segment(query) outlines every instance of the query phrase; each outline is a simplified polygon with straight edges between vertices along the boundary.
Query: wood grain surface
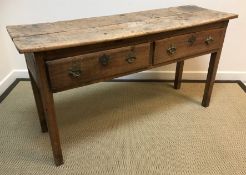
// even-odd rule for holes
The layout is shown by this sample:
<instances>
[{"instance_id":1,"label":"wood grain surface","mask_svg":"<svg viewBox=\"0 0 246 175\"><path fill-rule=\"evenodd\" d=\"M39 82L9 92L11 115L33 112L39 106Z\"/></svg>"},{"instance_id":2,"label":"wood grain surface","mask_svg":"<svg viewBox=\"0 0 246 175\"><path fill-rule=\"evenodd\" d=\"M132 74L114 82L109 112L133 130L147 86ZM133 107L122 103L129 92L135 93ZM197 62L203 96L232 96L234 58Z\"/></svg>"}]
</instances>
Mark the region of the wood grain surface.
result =
<instances>
[{"instance_id":1,"label":"wood grain surface","mask_svg":"<svg viewBox=\"0 0 246 175\"><path fill-rule=\"evenodd\" d=\"M158 64L164 62L168 62L166 61L172 60L190 55L192 55L206 51L217 49L221 47L221 43L224 38L223 37L224 32L227 28L222 28L220 29L216 29L193 33L173 37L161 40L156 40L155 45L154 64ZM176 51L172 54L169 54L167 50L172 47L174 47ZM212 37L213 41L209 44L204 43L208 37ZM189 41L193 36L195 38L193 44L189 43Z\"/></svg>"},{"instance_id":2,"label":"wood grain surface","mask_svg":"<svg viewBox=\"0 0 246 175\"><path fill-rule=\"evenodd\" d=\"M159 9L125 14L121 14L110 16L88 18L68 21L63 21L51 23L46 23L27 25L7 26L7 29L19 52L21 53L45 51L64 48L80 46L108 41L123 40L121 39L131 38L151 34L197 26L204 25L210 23L232 19L238 16L235 14L220 12L206 9L195 6L178 6L180 7L175 7L163 9Z\"/></svg>"},{"instance_id":3,"label":"wood grain surface","mask_svg":"<svg viewBox=\"0 0 246 175\"><path fill-rule=\"evenodd\" d=\"M52 91L55 92L73 88L81 86L110 77L114 77L120 75L126 74L130 72L149 67L151 63L149 52L150 50L150 43L126 47L98 52L82 55L55 60L46 62L48 69L49 77ZM69 74L69 70L75 67L81 72L78 77L74 77ZM100 61L100 56L106 55L109 59L104 66ZM128 62L129 56L132 52L134 59L132 62Z\"/></svg>"}]
</instances>

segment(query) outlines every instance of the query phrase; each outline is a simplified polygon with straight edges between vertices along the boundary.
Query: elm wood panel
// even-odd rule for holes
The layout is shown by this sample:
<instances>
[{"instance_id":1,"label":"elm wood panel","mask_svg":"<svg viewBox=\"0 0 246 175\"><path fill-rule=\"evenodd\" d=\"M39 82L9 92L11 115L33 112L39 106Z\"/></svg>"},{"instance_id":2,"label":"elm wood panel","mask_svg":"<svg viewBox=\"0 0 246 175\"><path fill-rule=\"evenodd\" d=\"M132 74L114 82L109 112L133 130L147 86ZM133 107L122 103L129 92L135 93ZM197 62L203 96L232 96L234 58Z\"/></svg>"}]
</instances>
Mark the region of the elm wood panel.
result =
<instances>
[{"instance_id":1,"label":"elm wood panel","mask_svg":"<svg viewBox=\"0 0 246 175\"><path fill-rule=\"evenodd\" d=\"M36 105L39 118L41 129L42 132L46 132L48 131L47 122L46 123L44 108L41 96L39 90L39 89L36 83L33 78L32 74L31 74L30 70L28 70L31 84L34 97Z\"/></svg>"},{"instance_id":2,"label":"elm wood panel","mask_svg":"<svg viewBox=\"0 0 246 175\"><path fill-rule=\"evenodd\" d=\"M213 87L215 80L215 79L217 72L219 62L221 54L221 50L218 50L220 51L211 54L209 65L208 72L207 76L206 83L203 96L202 105L203 107L207 107L209 106L212 93Z\"/></svg>"},{"instance_id":3,"label":"elm wood panel","mask_svg":"<svg viewBox=\"0 0 246 175\"><path fill-rule=\"evenodd\" d=\"M29 70L29 74L33 75L32 76L33 81L37 82L37 75L36 68L36 64L35 60L34 55L33 53L26 53L25 56L25 58L28 70Z\"/></svg>"},{"instance_id":4,"label":"elm wood panel","mask_svg":"<svg viewBox=\"0 0 246 175\"><path fill-rule=\"evenodd\" d=\"M181 88L182 76L184 64L184 63L183 59L182 61L178 61L176 64L176 70L174 83L174 87L175 89L179 89Z\"/></svg>"},{"instance_id":5,"label":"elm wood panel","mask_svg":"<svg viewBox=\"0 0 246 175\"><path fill-rule=\"evenodd\" d=\"M194 58L205 55L214 53L218 51L218 49L213 49L215 50L211 50L202 52L196 54L183 57L178 58L173 60L168 60L168 61L157 64L155 64L149 67L148 69L151 69L167 65L179 62L180 61L185 61L185 60Z\"/></svg>"},{"instance_id":6,"label":"elm wood panel","mask_svg":"<svg viewBox=\"0 0 246 175\"><path fill-rule=\"evenodd\" d=\"M152 42L166 38L172 37L185 34L207 30L223 28L227 27L229 21L223 21L221 22L213 23L200 26L192 27L184 29L182 29L174 31L164 32L156 34L150 34L143 36L137 37L121 40L112 41L101 43L94 44L83 46L74 47L47 51L45 53L46 55L45 60L51 60L74 56L94 52L116 48L129 46L130 45L135 45L143 43Z\"/></svg>"},{"instance_id":7,"label":"elm wood panel","mask_svg":"<svg viewBox=\"0 0 246 175\"><path fill-rule=\"evenodd\" d=\"M208 70L207 76L206 83L203 96L202 105L202 106L207 107L209 106L211 97L214 84L216 76L219 63L223 46L224 41L226 33L226 29L223 33L223 35L221 43L221 48L216 52L211 54Z\"/></svg>"},{"instance_id":8,"label":"elm wood panel","mask_svg":"<svg viewBox=\"0 0 246 175\"><path fill-rule=\"evenodd\" d=\"M223 34L226 29L227 28L223 28L219 29L216 29L205 31L187 34L185 35L177 36L161 40L156 41L155 44L154 60L154 64L157 64L171 60L174 60L180 57L183 57L191 55L202 52L220 48L222 44L223 39ZM212 37L214 39L213 40L210 44L206 44L205 41L208 37ZM173 54L170 54L167 50L172 48L176 48ZM194 39L193 44L189 43L189 40L193 37Z\"/></svg>"},{"instance_id":9,"label":"elm wood panel","mask_svg":"<svg viewBox=\"0 0 246 175\"><path fill-rule=\"evenodd\" d=\"M12 26L8 26L7 29L16 46L20 53L29 52L35 52L51 50L63 48L80 46L85 45L117 40L130 38L144 35L177 30L221 21L226 21L237 17L237 15L233 14L215 11L202 8L195 6L181 6L171 8L146 11L103 17L93 18L59 22L28 25Z\"/></svg>"},{"instance_id":10,"label":"elm wood panel","mask_svg":"<svg viewBox=\"0 0 246 175\"><path fill-rule=\"evenodd\" d=\"M178 62L178 61L182 61L193 58L203 55L217 52L219 50L215 49L217 50L208 51L186 57L179 58L175 60L171 60L166 62L155 65L151 65L148 67L130 71L126 73L123 73L106 77L96 80L95 80L81 84L79 84L72 88L75 88L92 84L97 83L104 81L108 81L113 79L116 78L123 76L132 74L137 73L143 71L149 70L155 68ZM71 89L71 87L68 87L64 88L57 90L52 89L52 92L55 93L60 92L62 91Z\"/></svg>"},{"instance_id":11,"label":"elm wood panel","mask_svg":"<svg viewBox=\"0 0 246 175\"><path fill-rule=\"evenodd\" d=\"M50 138L55 164L58 166L62 164L63 164L63 157L61 148L60 141L59 133L56 119L56 115L54 103L53 94L49 86L48 79L48 75L46 69L45 61L43 58L45 55L42 53L35 53L34 55L36 62L37 78L38 82L37 84L40 95L42 102L46 120L48 128L48 131Z\"/></svg>"},{"instance_id":12,"label":"elm wood panel","mask_svg":"<svg viewBox=\"0 0 246 175\"><path fill-rule=\"evenodd\" d=\"M113 75L99 79L90 81L91 82L86 82L82 84L77 84L76 86L72 87L66 87L58 89L51 89L53 93L56 93L61 92L67 90L73 89L74 88L78 88L80 87L89 85L102 82L107 81L113 80L113 79L128 75L136 73L147 70L146 68L141 68L139 69L130 71L127 73L123 73L115 75Z\"/></svg>"},{"instance_id":13,"label":"elm wood panel","mask_svg":"<svg viewBox=\"0 0 246 175\"><path fill-rule=\"evenodd\" d=\"M103 79L109 77L126 74L132 71L141 69L146 68L150 66L150 43L146 43L139 45L126 47L122 48L114 49L93 53L60 59L46 62L47 64L49 75L50 84L51 88L54 92L76 87L81 86L93 81ZM73 77L68 73L70 69L75 66L81 70L81 75L78 77ZM104 65L100 63L99 58L104 55L106 55L110 57L108 64ZM127 60L129 53L134 53L136 58L133 63L129 63Z\"/></svg>"},{"instance_id":14,"label":"elm wood panel","mask_svg":"<svg viewBox=\"0 0 246 175\"><path fill-rule=\"evenodd\" d=\"M81 84L76 85L78 86L72 87L74 88L82 86L89 85L94 83L98 83L98 82L111 80L111 79L120 77L126 75L136 73L142 71L148 70L153 68L157 68L158 67L163 66L181 61L188 59L197 57L203 55L217 52L217 49L209 51L207 51L192 55L185 57L179 58L175 60L170 60L166 62L155 65L150 65L149 67L145 68L143 68L136 70L129 71L128 73L123 73L107 77L101 78L100 80L96 80ZM70 89L72 89L69 87L64 88L57 90L53 90L55 89L51 90L55 93ZM153 49L153 42L151 48ZM150 55L150 59L151 61L151 57Z\"/></svg>"}]
</instances>

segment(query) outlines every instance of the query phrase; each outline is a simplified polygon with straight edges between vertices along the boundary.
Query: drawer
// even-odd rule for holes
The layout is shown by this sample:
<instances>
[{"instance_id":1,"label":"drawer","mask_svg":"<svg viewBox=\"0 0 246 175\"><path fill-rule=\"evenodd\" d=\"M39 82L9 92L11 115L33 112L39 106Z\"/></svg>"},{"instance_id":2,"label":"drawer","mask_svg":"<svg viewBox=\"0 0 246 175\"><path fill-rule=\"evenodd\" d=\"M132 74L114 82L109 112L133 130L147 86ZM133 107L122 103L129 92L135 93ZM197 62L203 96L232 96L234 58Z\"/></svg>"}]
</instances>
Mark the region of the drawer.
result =
<instances>
[{"instance_id":1,"label":"drawer","mask_svg":"<svg viewBox=\"0 0 246 175\"><path fill-rule=\"evenodd\" d=\"M169 38L161 40L157 40L155 43L154 60L154 64L164 63L165 62L176 59L189 56L193 56L193 55L220 48L222 45L223 37L225 30L224 28L220 29L216 29L199 32L182 35Z\"/></svg>"},{"instance_id":2,"label":"drawer","mask_svg":"<svg viewBox=\"0 0 246 175\"><path fill-rule=\"evenodd\" d=\"M150 44L148 43L132 46L126 47L97 52L87 54L64 58L56 60L46 62L48 70L50 83L52 90L55 92L71 88L80 86L109 78L113 78L119 76L145 68L147 68L150 64Z\"/></svg>"}]
</instances>

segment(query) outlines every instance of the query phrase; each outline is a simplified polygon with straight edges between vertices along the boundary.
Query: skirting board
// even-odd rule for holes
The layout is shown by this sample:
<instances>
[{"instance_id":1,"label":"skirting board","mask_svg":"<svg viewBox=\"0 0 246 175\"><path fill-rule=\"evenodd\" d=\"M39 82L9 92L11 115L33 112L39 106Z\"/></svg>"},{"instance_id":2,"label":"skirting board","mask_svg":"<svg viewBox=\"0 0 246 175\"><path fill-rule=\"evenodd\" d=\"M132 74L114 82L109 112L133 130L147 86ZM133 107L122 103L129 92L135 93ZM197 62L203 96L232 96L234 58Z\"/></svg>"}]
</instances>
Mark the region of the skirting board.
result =
<instances>
[{"instance_id":1,"label":"skirting board","mask_svg":"<svg viewBox=\"0 0 246 175\"><path fill-rule=\"evenodd\" d=\"M118 78L117 79L143 79L150 80L148 79L155 80L173 80L175 75L175 71L143 71L145 72L141 72L134 74ZM4 78L0 81L0 95L18 78L29 78L28 71L25 69L14 69ZM240 80L246 83L246 72L237 72L233 71L229 72L225 71L218 71L217 73L216 80ZM206 78L207 72L205 71L184 71L183 74L183 79L194 80L205 80Z\"/></svg>"},{"instance_id":2,"label":"skirting board","mask_svg":"<svg viewBox=\"0 0 246 175\"><path fill-rule=\"evenodd\" d=\"M127 76L121 77L118 79L145 79L164 80L174 80L175 75L175 71L145 71L143 72L142 72L134 74ZM216 80L241 80L241 81L246 83L246 72L226 71L218 71L216 76ZM184 71L183 74L182 79L191 80L206 80L207 72L205 71Z\"/></svg>"},{"instance_id":3,"label":"skirting board","mask_svg":"<svg viewBox=\"0 0 246 175\"><path fill-rule=\"evenodd\" d=\"M18 78L29 78L28 71L25 69L15 69L13 70L6 76L0 81L0 95L2 95L5 90Z\"/></svg>"}]
</instances>

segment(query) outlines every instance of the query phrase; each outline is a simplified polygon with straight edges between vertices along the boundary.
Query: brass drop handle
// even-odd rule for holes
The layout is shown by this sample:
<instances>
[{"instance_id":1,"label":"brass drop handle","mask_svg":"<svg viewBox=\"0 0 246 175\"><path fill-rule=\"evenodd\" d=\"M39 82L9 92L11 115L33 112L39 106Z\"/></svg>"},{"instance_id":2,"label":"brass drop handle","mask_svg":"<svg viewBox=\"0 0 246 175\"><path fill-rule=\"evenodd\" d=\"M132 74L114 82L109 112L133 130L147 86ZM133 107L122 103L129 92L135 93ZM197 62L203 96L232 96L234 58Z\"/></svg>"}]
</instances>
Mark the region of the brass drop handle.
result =
<instances>
[{"instance_id":1,"label":"brass drop handle","mask_svg":"<svg viewBox=\"0 0 246 175\"><path fill-rule=\"evenodd\" d=\"M175 54L177 50L176 46L172 45L167 49L167 53L170 55L171 55Z\"/></svg>"},{"instance_id":2,"label":"brass drop handle","mask_svg":"<svg viewBox=\"0 0 246 175\"><path fill-rule=\"evenodd\" d=\"M99 57L99 62L104 66L108 65L109 64L110 56L109 56L105 54Z\"/></svg>"},{"instance_id":3,"label":"brass drop handle","mask_svg":"<svg viewBox=\"0 0 246 175\"><path fill-rule=\"evenodd\" d=\"M214 38L212 36L208 36L205 41L206 44L209 45L214 41Z\"/></svg>"},{"instance_id":4,"label":"brass drop handle","mask_svg":"<svg viewBox=\"0 0 246 175\"><path fill-rule=\"evenodd\" d=\"M75 78L79 78L81 76L82 70L81 72L80 68L76 67L71 67L73 68L70 68L68 72L71 77Z\"/></svg>"},{"instance_id":5,"label":"brass drop handle","mask_svg":"<svg viewBox=\"0 0 246 175\"><path fill-rule=\"evenodd\" d=\"M130 64L134 63L137 58L136 57L135 53L132 51L128 53L130 54L127 55L126 61Z\"/></svg>"}]
</instances>

